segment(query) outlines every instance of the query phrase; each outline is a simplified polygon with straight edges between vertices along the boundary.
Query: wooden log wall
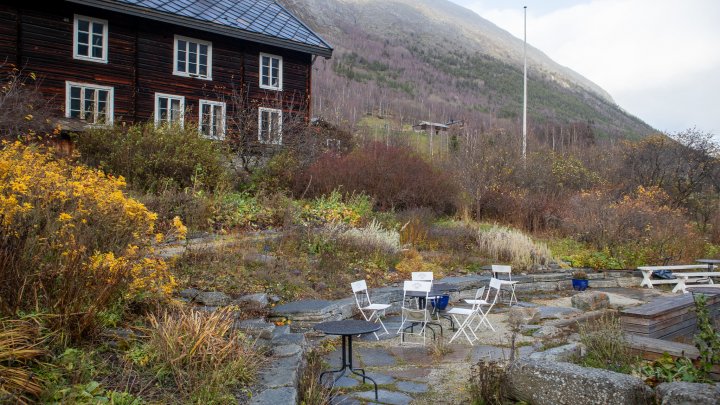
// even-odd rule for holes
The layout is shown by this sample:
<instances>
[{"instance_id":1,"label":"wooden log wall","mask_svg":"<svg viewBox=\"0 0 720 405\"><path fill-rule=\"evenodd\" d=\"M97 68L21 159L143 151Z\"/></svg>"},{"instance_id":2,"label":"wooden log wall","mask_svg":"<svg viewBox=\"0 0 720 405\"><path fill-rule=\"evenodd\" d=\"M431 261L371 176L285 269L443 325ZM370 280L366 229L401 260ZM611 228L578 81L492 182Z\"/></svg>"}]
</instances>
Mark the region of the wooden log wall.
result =
<instances>
[{"instance_id":1,"label":"wooden log wall","mask_svg":"<svg viewBox=\"0 0 720 405\"><path fill-rule=\"evenodd\" d=\"M255 108L261 106L283 109L284 118L300 114L308 121L310 112L310 80L312 55L308 54L241 40L79 5L58 1L36 6L32 3L22 4L16 2L0 5L0 59L22 66L27 72L34 72L42 81L42 92L57 108L58 115L65 115L65 80L114 87L114 122L148 121L153 117L155 92L185 96L186 123L193 126L198 119L198 104L201 99L226 101L228 115L234 114L232 92L236 91ZM73 22L75 14L108 20L109 40L108 64L73 59ZM212 42L212 80L173 75L173 52L175 34ZM259 56L261 52L283 57L283 92L259 88Z\"/></svg>"}]
</instances>

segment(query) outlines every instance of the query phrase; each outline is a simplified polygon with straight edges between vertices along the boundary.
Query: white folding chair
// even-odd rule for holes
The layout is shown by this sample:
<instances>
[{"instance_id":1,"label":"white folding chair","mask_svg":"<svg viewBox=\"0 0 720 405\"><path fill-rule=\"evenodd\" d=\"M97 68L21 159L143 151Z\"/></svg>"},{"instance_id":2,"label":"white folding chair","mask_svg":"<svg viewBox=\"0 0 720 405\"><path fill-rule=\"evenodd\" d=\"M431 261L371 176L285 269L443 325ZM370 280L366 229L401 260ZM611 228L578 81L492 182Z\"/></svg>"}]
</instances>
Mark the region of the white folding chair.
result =
<instances>
[{"instance_id":1,"label":"white folding chair","mask_svg":"<svg viewBox=\"0 0 720 405\"><path fill-rule=\"evenodd\" d=\"M427 307L429 301L428 296L431 289L431 283L424 281L404 281L403 288L403 297L401 311L401 324L397 333L401 335L401 343L405 342L405 334L414 335L423 337L422 343L424 346L426 339L426 331L428 328L427 324L432 320L431 314ZM424 308L417 308L416 302L423 298L423 296L411 295L407 293L418 292L424 296ZM412 331L416 324L421 324L421 329L417 334ZM407 328L412 328L410 332L405 332Z\"/></svg>"},{"instance_id":2,"label":"white folding chair","mask_svg":"<svg viewBox=\"0 0 720 405\"><path fill-rule=\"evenodd\" d=\"M373 304L370 299L367 286L365 280L361 280L351 283L351 287L359 310L366 321L371 322L376 322L380 324L384 331L385 332L380 334L389 334L389 333L384 324L380 318L380 314L385 315L385 310L392 305L386 304ZM374 332L375 338L379 340L378 334Z\"/></svg>"},{"instance_id":3,"label":"white folding chair","mask_svg":"<svg viewBox=\"0 0 720 405\"><path fill-rule=\"evenodd\" d=\"M495 305L500 294L501 285L502 285L500 280L495 278L491 278L488 291L487 292L484 299L480 302L477 303L478 307L478 316L480 320L473 330L476 331L480 326L484 324L489 327L493 331L495 331L494 327L492 326L487 317L487 316ZM488 307L485 311L481 308L487 304ZM491 302L490 298L491 294L493 297ZM467 302L471 300L466 300Z\"/></svg>"},{"instance_id":4,"label":"white folding chair","mask_svg":"<svg viewBox=\"0 0 720 405\"><path fill-rule=\"evenodd\" d=\"M412 272L411 276L412 281L428 281L432 283L433 281L434 275L433 277L433 272Z\"/></svg>"},{"instance_id":5,"label":"white folding chair","mask_svg":"<svg viewBox=\"0 0 720 405\"><path fill-rule=\"evenodd\" d=\"M499 279L501 283L501 286L508 286L511 293L510 299L508 303L509 306L512 306L513 302L517 303L518 301L515 294L515 285L518 281L512 281L511 270L511 266L507 265L492 265L492 271L493 277ZM507 274L507 279L501 279L500 276L502 274Z\"/></svg>"},{"instance_id":6,"label":"white folding chair","mask_svg":"<svg viewBox=\"0 0 720 405\"><path fill-rule=\"evenodd\" d=\"M482 287L476 291L475 299L471 300L464 300L468 303L472 304L472 308L465 308L455 307L447 311L446 314L450 315L454 320L455 324L459 325L455 333L448 342L451 343L462 333L472 346L474 341L478 340L478 338L471 326L474 318L478 316L480 306L486 303L484 297L485 287ZM464 320L461 323L457 316L465 316ZM471 338L466 331L469 330L473 337Z\"/></svg>"}]
</instances>

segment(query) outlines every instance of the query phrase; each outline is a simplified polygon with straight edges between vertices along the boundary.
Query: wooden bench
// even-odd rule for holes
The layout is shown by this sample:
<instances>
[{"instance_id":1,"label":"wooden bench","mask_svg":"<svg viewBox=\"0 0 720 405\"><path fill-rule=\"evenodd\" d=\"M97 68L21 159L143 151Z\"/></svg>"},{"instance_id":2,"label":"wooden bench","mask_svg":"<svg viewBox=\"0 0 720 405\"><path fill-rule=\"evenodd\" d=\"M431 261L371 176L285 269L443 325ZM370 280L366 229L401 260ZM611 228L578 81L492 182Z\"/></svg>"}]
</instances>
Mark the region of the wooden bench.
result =
<instances>
[{"instance_id":1,"label":"wooden bench","mask_svg":"<svg viewBox=\"0 0 720 405\"><path fill-rule=\"evenodd\" d=\"M630 333L625 333L626 342L631 350L637 353L647 360L656 360L662 357L666 353L674 358L680 358L685 357L691 360L697 360L700 356L699 350L693 345L642 336Z\"/></svg>"},{"instance_id":2,"label":"wooden bench","mask_svg":"<svg viewBox=\"0 0 720 405\"><path fill-rule=\"evenodd\" d=\"M659 279L655 280L651 278L654 271L667 270L673 271L688 270L707 269L710 267L706 264L694 264L690 265L676 265L654 266L645 266L637 267L643 276L640 286L646 286L652 289L654 284L677 284L673 289L673 292L681 291L686 293L686 287L687 283L694 283L709 282L704 285L713 285L712 281L709 277L720 277L720 272L704 271L706 272L693 272L685 273L681 272L673 273L676 279Z\"/></svg>"},{"instance_id":3,"label":"wooden bench","mask_svg":"<svg viewBox=\"0 0 720 405\"><path fill-rule=\"evenodd\" d=\"M697 325L694 298L690 293L676 296L658 298L646 304L635 307L625 309L620 312L620 323L625 332L656 339L674 340L678 339L683 340L691 339L696 331ZM707 303L711 319L720 316L720 288L716 294L707 294L708 298Z\"/></svg>"}]
</instances>

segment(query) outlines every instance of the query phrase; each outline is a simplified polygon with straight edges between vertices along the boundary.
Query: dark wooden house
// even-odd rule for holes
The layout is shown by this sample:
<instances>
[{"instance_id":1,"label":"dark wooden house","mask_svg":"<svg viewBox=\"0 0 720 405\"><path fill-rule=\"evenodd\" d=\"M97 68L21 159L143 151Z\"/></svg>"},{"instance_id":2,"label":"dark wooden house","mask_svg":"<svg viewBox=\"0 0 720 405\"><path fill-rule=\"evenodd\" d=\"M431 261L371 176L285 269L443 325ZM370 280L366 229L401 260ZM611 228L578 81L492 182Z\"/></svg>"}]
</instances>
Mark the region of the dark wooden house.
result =
<instances>
[{"instance_id":1,"label":"dark wooden house","mask_svg":"<svg viewBox=\"0 0 720 405\"><path fill-rule=\"evenodd\" d=\"M244 112L247 120L253 120L259 144L282 144L282 122L290 116L310 117L311 69L315 56L330 57L333 48L281 5L271 0L63 0L37 2L0 0L0 62L6 69L13 66L35 74L41 81L41 90L66 122L96 125L154 120L157 125L173 121L195 126L207 137L223 139L230 131L227 118Z\"/></svg>"}]
</instances>

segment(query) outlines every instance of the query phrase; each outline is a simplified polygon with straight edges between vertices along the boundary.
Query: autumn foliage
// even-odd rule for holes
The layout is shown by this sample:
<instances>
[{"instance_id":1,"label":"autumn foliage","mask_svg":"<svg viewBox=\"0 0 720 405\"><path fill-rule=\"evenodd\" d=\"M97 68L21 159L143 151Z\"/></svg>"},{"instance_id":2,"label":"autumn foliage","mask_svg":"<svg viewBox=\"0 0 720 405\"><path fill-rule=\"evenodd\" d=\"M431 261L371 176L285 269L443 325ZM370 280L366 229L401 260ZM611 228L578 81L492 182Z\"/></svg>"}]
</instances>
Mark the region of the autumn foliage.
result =
<instances>
[{"instance_id":1,"label":"autumn foliage","mask_svg":"<svg viewBox=\"0 0 720 405\"><path fill-rule=\"evenodd\" d=\"M305 189L310 196L317 196L330 193L334 190L340 189L347 193L361 193L371 196L379 209L404 209L420 207L429 207L438 212L452 212L455 203L456 189L450 175L426 162L411 149L406 147L388 146L382 143L372 143L345 155L327 153L310 166L296 181L296 193L301 194Z\"/></svg>"},{"instance_id":2,"label":"autumn foliage","mask_svg":"<svg viewBox=\"0 0 720 405\"><path fill-rule=\"evenodd\" d=\"M96 315L119 298L141 295L165 295L171 291L174 281L164 260L151 256L150 243L164 236L155 233L156 216L137 201L124 195L125 180L82 166L75 166L63 159L56 159L51 152L17 143L5 144L0 154L0 280L0 314L11 315L20 311L46 313L50 328L63 332L62 336L71 340L93 331ZM178 218L175 228L181 237L186 230Z\"/></svg>"}]
</instances>

